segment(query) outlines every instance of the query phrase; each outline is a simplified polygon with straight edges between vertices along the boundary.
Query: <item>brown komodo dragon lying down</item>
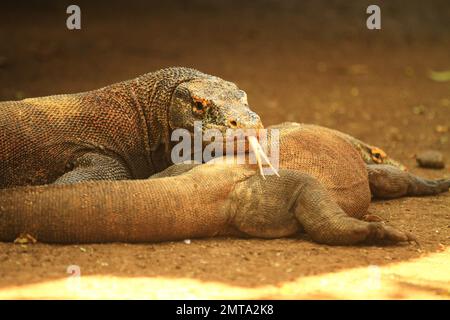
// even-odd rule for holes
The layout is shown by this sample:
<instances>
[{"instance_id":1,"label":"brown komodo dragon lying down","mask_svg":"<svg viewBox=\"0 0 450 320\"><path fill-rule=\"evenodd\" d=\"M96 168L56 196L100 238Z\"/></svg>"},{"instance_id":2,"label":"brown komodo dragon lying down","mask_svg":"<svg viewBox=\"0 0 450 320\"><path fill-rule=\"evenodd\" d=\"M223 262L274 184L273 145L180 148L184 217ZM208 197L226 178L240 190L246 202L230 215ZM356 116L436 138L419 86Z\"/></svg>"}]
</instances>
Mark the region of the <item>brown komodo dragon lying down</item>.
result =
<instances>
[{"instance_id":1,"label":"brown komodo dragon lying down","mask_svg":"<svg viewBox=\"0 0 450 320\"><path fill-rule=\"evenodd\" d=\"M398 242L415 240L413 236L382 223L361 220L369 205L371 197L391 198L405 196L433 195L449 190L450 180L431 180L419 178L401 169L379 149L370 146L343 133L313 125L285 124L271 128L280 128L280 177L272 175L263 180L255 165L240 165L221 163L197 165L192 164L174 165L146 180L104 181L93 181L64 185L29 186L0 190L0 241L12 241L21 234L28 234L43 242L65 243L84 242L145 242L228 235L274 238L290 236L304 230L314 241L335 245L347 245L365 242Z\"/></svg>"},{"instance_id":2,"label":"brown komodo dragon lying down","mask_svg":"<svg viewBox=\"0 0 450 320\"><path fill-rule=\"evenodd\" d=\"M171 165L170 151L175 143L169 140L174 129L182 128L194 133L194 121L202 121L202 131L216 129L223 133L228 129L242 128L253 129L263 128L258 115L249 109L246 93L238 88L235 84L190 68L175 67L152 72L133 79L88 92L25 99L20 101L0 102L0 189L23 185L62 184L91 180L115 180L147 178Z\"/></svg>"}]
</instances>

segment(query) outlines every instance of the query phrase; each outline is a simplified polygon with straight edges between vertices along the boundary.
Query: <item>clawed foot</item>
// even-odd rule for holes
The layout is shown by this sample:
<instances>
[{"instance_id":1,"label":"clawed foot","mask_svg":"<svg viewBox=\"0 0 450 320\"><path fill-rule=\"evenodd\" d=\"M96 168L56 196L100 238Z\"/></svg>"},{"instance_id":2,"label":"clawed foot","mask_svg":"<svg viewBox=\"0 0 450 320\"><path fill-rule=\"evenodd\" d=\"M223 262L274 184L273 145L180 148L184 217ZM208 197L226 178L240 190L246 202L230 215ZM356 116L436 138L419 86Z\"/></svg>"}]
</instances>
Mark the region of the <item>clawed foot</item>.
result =
<instances>
[{"instance_id":1,"label":"clawed foot","mask_svg":"<svg viewBox=\"0 0 450 320\"><path fill-rule=\"evenodd\" d=\"M436 184L436 186L440 193L441 192L445 192L449 191L450 185L450 179L439 179L434 181Z\"/></svg>"},{"instance_id":2,"label":"clawed foot","mask_svg":"<svg viewBox=\"0 0 450 320\"><path fill-rule=\"evenodd\" d=\"M308 233L316 242L334 245L374 244L382 244L406 242L414 242L418 245L418 242L415 236L408 232L401 231L382 222L368 222L349 217L345 217L334 221L331 219L331 224L327 226L322 225L319 230L306 230Z\"/></svg>"},{"instance_id":3,"label":"clawed foot","mask_svg":"<svg viewBox=\"0 0 450 320\"><path fill-rule=\"evenodd\" d=\"M401 242L414 242L417 244L419 244L415 236L408 232L400 231L390 226L383 224L379 222L369 222L368 225L369 234L367 235L366 242L395 242L393 243Z\"/></svg>"}]
</instances>

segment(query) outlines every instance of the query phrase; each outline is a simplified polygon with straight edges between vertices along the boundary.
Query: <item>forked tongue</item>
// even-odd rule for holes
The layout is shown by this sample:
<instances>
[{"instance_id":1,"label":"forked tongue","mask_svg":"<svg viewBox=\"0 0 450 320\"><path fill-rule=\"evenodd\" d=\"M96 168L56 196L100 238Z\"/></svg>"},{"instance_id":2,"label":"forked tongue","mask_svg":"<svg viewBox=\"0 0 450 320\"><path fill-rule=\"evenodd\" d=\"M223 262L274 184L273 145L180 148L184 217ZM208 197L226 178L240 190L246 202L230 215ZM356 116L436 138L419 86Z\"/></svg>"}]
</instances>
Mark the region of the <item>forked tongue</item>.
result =
<instances>
[{"instance_id":1,"label":"forked tongue","mask_svg":"<svg viewBox=\"0 0 450 320\"><path fill-rule=\"evenodd\" d=\"M248 136L249 145L253 152L254 152L259 169L261 176L265 179L262 160L266 162L273 172L273 173L279 177L279 175L276 169L274 168L266 154L264 152L262 147L255 136Z\"/></svg>"}]
</instances>

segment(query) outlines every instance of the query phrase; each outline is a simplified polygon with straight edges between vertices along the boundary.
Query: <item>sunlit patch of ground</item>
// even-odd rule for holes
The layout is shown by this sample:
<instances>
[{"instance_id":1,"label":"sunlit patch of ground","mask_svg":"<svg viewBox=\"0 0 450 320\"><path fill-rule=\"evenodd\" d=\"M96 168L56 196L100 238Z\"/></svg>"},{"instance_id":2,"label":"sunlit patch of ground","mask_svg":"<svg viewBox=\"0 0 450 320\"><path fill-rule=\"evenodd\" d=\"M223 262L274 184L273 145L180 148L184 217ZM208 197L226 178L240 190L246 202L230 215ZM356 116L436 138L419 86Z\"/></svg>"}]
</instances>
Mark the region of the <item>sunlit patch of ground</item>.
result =
<instances>
[{"instance_id":1,"label":"sunlit patch of ground","mask_svg":"<svg viewBox=\"0 0 450 320\"><path fill-rule=\"evenodd\" d=\"M148 277L81 276L49 281L28 285L6 287L0 290L0 299L33 299L37 298L76 299L254 299L263 298L286 299L434 299L450 299L450 248L446 250L407 262L402 262L379 267L375 266L348 269L340 272L298 278L293 281L285 282L278 285L271 285L249 288L224 284L217 282L208 282L186 278Z\"/></svg>"}]
</instances>

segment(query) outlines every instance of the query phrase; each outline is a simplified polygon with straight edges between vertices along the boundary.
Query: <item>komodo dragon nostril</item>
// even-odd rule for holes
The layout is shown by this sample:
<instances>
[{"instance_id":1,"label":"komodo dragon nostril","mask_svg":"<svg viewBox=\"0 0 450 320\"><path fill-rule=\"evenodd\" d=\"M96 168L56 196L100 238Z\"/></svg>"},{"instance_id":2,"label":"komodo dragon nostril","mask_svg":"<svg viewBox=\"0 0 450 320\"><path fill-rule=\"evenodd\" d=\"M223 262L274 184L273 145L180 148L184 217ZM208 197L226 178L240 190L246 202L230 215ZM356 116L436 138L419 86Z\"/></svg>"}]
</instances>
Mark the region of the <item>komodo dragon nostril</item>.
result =
<instances>
[{"instance_id":1,"label":"komodo dragon nostril","mask_svg":"<svg viewBox=\"0 0 450 320\"><path fill-rule=\"evenodd\" d=\"M237 121L235 120L229 120L229 122L228 122L230 127L232 128L236 128L238 125Z\"/></svg>"}]
</instances>

